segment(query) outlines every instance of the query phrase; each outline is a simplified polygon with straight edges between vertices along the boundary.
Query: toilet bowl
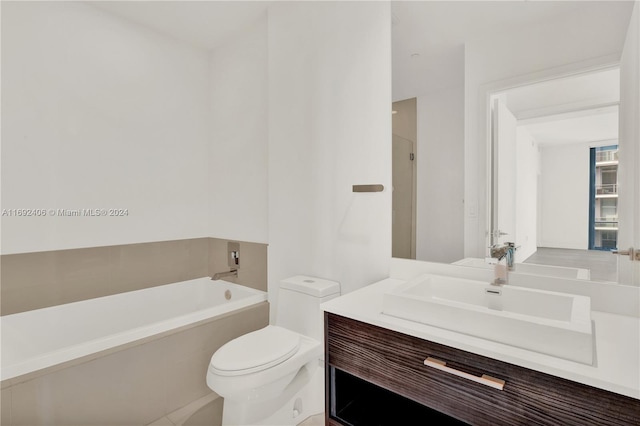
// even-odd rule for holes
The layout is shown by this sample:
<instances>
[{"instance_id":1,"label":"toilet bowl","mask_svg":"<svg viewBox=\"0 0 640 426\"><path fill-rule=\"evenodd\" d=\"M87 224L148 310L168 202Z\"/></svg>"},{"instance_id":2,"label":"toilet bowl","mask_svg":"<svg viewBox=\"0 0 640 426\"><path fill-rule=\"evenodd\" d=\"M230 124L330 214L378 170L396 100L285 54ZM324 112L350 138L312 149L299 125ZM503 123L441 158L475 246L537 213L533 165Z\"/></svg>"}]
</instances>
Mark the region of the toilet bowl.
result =
<instances>
[{"instance_id":1,"label":"toilet bowl","mask_svg":"<svg viewBox=\"0 0 640 426\"><path fill-rule=\"evenodd\" d=\"M311 415L322 412L324 406L323 395L324 374L322 365L323 349L322 341L323 325L320 304L339 295L339 284L335 282L306 276L297 276L282 281L280 288L276 324L241 336L222 346L211 358L206 380L209 387L224 398L223 415L223 425L295 425Z\"/></svg>"}]
</instances>

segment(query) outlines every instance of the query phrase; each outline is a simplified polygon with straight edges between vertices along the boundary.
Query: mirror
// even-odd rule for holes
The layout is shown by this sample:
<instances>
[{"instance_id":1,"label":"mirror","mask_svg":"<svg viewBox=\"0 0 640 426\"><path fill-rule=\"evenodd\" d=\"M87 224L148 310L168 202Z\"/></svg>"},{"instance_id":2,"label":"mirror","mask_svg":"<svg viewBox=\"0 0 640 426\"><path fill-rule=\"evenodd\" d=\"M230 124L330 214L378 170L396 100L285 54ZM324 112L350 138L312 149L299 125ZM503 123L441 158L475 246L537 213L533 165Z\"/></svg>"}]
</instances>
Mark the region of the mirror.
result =
<instances>
[{"instance_id":1,"label":"mirror","mask_svg":"<svg viewBox=\"0 0 640 426\"><path fill-rule=\"evenodd\" d=\"M491 225L488 244L499 244L505 241L516 241L515 263L525 263L533 271L538 264L567 268L556 272L579 278L613 282L617 280L617 258L610 253L617 248L618 219L617 208L619 196L617 181L620 71L617 67L529 84L492 94L490 99L491 117L492 182L490 195Z\"/></svg>"},{"instance_id":2,"label":"mirror","mask_svg":"<svg viewBox=\"0 0 640 426\"><path fill-rule=\"evenodd\" d=\"M414 251L394 252L394 256L449 263L478 258L482 266L490 244L514 241L519 248L515 262L580 269L574 259L546 249L539 244L554 244L534 224L544 217L557 228L544 228L559 235L567 225L552 219L568 200L561 198L554 206L541 191L558 179L540 173L540 163L528 164L533 170L526 185L513 174L518 168L514 159L503 163L501 168L495 159L500 150L492 150L492 115L495 99L510 100L512 105L519 96L516 127L527 127L539 136L543 122L560 122L560 118L593 123L599 120L610 127L599 136L590 135L588 142L587 165L591 155L612 156L616 154L595 153L617 141L617 99L620 82L602 78L607 72L616 74L633 6L631 2L392 2L393 111L397 102L415 98L416 109L415 172L415 230L413 237ZM617 257L604 251L592 250L594 240L610 246L611 230L589 228L588 224L613 227L611 200L598 203L598 214L590 203L588 176L584 201L587 219L583 232L584 246L567 245L566 250L579 250L579 257L594 253L611 261L613 272L590 274L593 280L616 281ZM589 96L561 99L552 87L563 80L582 77L591 79ZM596 193L612 187L620 177L609 170L598 177ZM511 206L508 214L498 212L500 182L509 189L501 200ZM546 142L529 142L530 154L537 153ZM396 122L405 121L399 110L393 117L394 134ZM561 271L541 267L539 274ZM510 216L509 231L500 230ZM515 231L529 223L526 233ZM549 85L545 90L533 83ZM394 225L394 247L397 239Z\"/></svg>"}]
</instances>

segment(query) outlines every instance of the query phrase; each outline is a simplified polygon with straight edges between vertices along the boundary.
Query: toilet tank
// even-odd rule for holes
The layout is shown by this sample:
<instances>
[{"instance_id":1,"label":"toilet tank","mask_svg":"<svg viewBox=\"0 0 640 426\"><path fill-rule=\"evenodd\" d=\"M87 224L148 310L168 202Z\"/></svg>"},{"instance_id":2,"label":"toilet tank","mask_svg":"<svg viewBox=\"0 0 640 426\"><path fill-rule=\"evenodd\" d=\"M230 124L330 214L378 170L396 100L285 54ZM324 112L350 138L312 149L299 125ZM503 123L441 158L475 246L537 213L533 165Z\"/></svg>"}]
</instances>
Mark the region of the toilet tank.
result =
<instances>
[{"instance_id":1,"label":"toilet tank","mask_svg":"<svg viewBox=\"0 0 640 426\"><path fill-rule=\"evenodd\" d=\"M323 317L319 305L340 295L340 284L334 281L313 277L300 275L283 280L280 285L277 304L276 325L289 329L322 342L323 338Z\"/></svg>"}]
</instances>

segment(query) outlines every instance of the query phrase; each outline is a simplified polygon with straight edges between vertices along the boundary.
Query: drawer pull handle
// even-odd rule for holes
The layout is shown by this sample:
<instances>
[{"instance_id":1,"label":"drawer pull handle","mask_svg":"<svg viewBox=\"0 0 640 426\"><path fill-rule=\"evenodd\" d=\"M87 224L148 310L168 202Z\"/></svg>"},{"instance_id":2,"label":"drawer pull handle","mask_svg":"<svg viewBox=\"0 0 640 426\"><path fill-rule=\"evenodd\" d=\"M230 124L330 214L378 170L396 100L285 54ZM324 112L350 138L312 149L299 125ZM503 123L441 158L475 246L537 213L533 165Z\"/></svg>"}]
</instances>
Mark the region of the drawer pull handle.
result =
<instances>
[{"instance_id":1,"label":"drawer pull handle","mask_svg":"<svg viewBox=\"0 0 640 426\"><path fill-rule=\"evenodd\" d=\"M446 366L446 362L440 360L432 357L428 357L423 364L442 371L488 386L502 391L505 384L505 380L498 379L485 374L480 377Z\"/></svg>"}]
</instances>

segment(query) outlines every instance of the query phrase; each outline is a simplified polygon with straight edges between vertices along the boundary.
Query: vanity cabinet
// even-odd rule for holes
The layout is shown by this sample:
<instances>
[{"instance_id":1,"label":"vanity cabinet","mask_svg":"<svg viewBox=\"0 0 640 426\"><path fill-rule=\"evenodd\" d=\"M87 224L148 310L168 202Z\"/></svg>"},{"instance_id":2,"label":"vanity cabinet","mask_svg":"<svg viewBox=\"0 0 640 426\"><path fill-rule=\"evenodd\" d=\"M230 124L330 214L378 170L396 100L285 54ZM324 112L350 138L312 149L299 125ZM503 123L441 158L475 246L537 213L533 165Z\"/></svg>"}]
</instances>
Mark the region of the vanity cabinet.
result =
<instances>
[{"instance_id":1,"label":"vanity cabinet","mask_svg":"<svg viewBox=\"0 0 640 426\"><path fill-rule=\"evenodd\" d=\"M358 417L358 412L345 419L343 412L358 404L368 404L368 412L380 413L378 424L395 424L386 418L411 412L421 424L520 425L640 425L640 400L607 391L425 340L330 313L325 314L326 425L354 425L371 423ZM370 397L370 401L358 401Z\"/></svg>"}]
</instances>

